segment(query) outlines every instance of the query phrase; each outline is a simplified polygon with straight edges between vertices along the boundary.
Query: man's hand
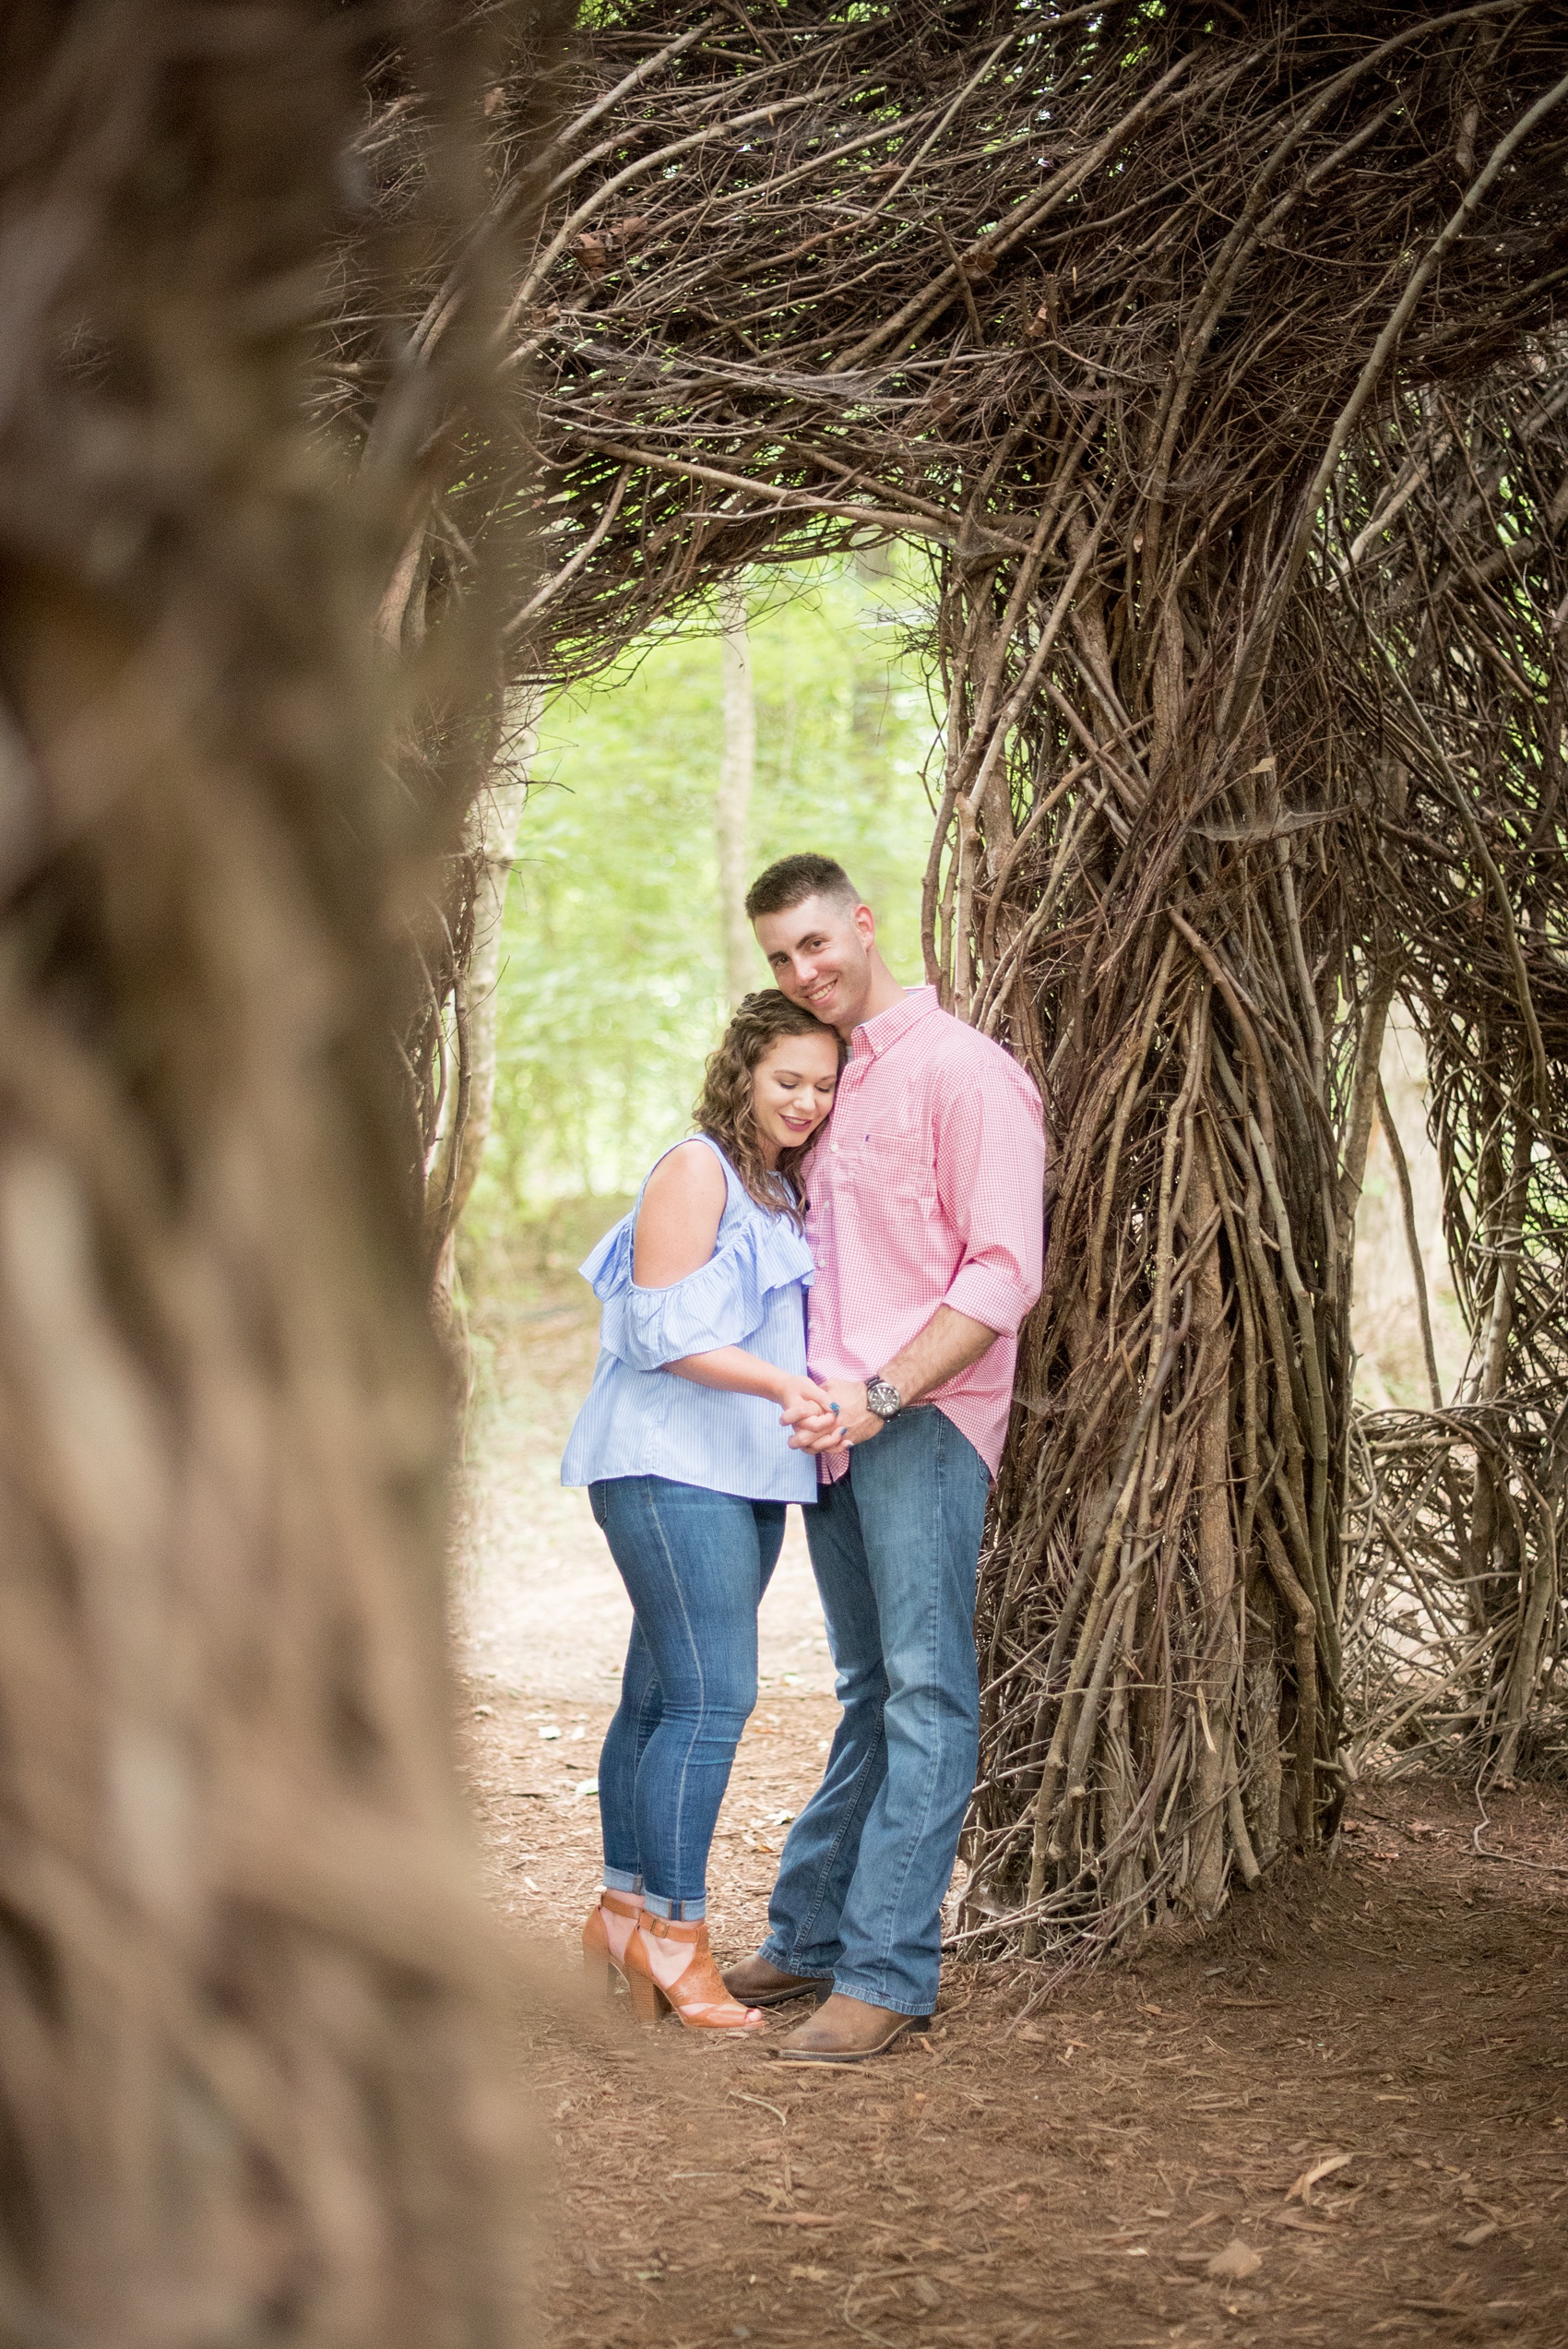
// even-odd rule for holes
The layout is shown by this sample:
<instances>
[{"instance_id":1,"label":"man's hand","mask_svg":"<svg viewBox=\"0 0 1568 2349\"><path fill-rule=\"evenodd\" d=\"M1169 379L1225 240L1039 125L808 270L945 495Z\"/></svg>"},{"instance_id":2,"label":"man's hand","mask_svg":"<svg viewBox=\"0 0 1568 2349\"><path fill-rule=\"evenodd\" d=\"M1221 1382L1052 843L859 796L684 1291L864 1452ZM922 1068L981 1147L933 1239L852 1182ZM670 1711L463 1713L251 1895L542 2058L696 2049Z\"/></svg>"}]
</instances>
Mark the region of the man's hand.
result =
<instances>
[{"instance_id":1,"label":"man's hand","mask_svg":"<svg viewBox=\"0 0 1568 2349\"><path fill-rule=\"evenodd\" d=\"M896 1388L906 1408L980 1358L996 1341L997 1331L944 1304L921 1331L903 1350L885 1364L879 1375ZM829 1379L816 1382L838 1409L836 1415L801 1416L790 1440L792 1448L824 1454L872 1441L886 1424L867 1407L864 1382Z\"/></svg>"},{"instance_id":2,"label":"man's hand","mask_svg":"<svg viewBox=\"0 0 1568 2349\"><path fill-rule=\"evenodd\" d=\"M884 1421L866 1408L866 1389L863 1381L830 1380L819 1381L830 1402L838 1404L837 1413L801 1420L790 1439L791 1448L820 1453L831 1452L868 1442L884 1428Z\"/></svg>"}]
</instances>

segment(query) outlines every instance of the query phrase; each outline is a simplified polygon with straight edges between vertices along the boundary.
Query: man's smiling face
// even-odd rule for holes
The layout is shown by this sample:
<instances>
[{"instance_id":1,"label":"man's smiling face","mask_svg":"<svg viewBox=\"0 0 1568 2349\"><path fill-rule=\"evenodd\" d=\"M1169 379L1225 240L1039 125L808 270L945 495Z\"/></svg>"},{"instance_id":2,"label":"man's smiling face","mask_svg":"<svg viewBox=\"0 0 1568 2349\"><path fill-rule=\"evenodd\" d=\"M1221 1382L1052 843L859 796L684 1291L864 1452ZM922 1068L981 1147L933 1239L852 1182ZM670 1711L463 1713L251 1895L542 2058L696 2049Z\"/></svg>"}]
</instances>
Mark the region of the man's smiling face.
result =
<instances>
[{"instance_id":1,"label":"man's smiling face","mask_svg":"<svg viewBox=\"0 0 1568 2349\"><path fill-rule=\"evenodd\" d=\"M779 990L847 1037L861 1019L873 984L871 956L875 936L874 920L869 909L815 894L786 911L758 915L754 924L755 935Z\"/></svg>"}]
</instances>

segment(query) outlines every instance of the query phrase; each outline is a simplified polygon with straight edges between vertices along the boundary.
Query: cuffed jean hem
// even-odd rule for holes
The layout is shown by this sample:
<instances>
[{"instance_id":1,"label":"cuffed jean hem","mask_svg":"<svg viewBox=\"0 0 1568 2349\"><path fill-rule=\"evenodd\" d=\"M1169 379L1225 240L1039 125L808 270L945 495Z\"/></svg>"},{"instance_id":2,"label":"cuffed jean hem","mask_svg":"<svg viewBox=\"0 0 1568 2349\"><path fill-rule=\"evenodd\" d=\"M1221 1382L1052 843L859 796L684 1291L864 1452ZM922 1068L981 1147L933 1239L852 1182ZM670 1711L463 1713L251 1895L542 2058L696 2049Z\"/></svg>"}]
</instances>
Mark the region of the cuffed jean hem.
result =
<instances>
[{"instance_id":1,"label":"cuffed jean hem","mask_svg":"<svg viewBox=\"0 0 1568 2349\"><path fill-rule=\"evenodd\" d=\"M603 1889L627 1894L641 1894L643 1890L643 1879L640 1872L616 1868L606 1866L602 1868Z\"/></svg>"},{"instance_id":2,"label":"cuffed jean hem","mask_svg":"<svg viewBox=\"0 0 1568 2349\"><path fill-rule=\"evenodd\" d=\"M644 1906L648 1913L674 1922L698 1922L707 1919L707 1895L683 1901L668 1899L644 1890Z\"/></svg>"}]
</instances>

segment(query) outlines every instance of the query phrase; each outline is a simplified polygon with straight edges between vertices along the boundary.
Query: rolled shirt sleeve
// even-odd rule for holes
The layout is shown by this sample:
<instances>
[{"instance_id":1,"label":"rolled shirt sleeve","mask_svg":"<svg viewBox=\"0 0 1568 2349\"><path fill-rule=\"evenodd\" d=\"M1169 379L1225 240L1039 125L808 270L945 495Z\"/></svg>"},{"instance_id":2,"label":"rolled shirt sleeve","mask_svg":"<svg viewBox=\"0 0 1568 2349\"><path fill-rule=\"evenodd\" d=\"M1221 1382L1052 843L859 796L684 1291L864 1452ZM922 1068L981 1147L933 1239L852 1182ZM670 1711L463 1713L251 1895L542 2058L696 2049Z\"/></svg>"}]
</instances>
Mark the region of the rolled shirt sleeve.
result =
<instances>
[{"instance_id":1,"label":"rolled shirt sleeve","mask_svg":"<svg viewBox=\"0 0 1568 2349\"><path fill-rule=\"evenodd\" d=\"M1023 1071L1013 1069L965 1100L960 1115L945 1115L939 1120L935 1167L937 1194L944 1212L963 1238L964 1257L943 1299L947 1306L1000 1334L1014 1335L1041 1292L1046 1146L1039 1096Z\"/></svg>"}]
</instances>

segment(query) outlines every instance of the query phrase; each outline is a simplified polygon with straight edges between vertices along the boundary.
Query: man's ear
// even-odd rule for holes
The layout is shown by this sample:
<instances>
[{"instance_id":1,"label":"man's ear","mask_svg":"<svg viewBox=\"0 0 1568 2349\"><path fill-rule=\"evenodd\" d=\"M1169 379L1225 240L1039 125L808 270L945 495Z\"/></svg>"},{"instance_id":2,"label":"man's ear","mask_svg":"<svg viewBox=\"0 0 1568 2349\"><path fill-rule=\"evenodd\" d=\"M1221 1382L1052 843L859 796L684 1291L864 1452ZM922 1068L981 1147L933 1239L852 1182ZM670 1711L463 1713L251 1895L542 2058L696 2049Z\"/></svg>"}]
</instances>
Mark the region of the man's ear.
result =
<instances>
[{"instance_id":1,"label":"man's ear","mask_svg":"<svg viewBox=\"0 0 1568 2349\"><path fill-rule=\"evenodd\" d=\"M853 909L851 920L864 946L869 949L875 947L875 918L868 905L859 904Z\"/></svg>"}]
</instances>

